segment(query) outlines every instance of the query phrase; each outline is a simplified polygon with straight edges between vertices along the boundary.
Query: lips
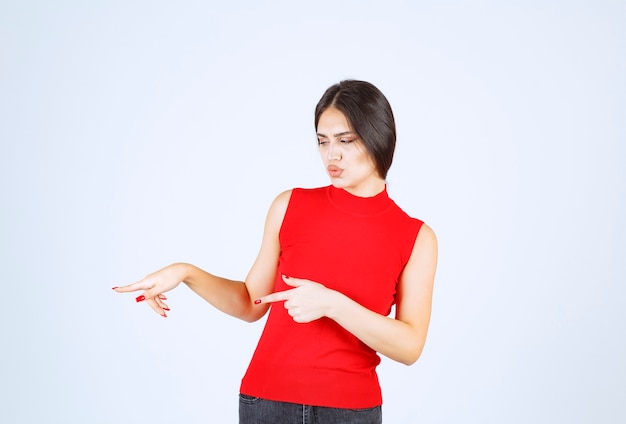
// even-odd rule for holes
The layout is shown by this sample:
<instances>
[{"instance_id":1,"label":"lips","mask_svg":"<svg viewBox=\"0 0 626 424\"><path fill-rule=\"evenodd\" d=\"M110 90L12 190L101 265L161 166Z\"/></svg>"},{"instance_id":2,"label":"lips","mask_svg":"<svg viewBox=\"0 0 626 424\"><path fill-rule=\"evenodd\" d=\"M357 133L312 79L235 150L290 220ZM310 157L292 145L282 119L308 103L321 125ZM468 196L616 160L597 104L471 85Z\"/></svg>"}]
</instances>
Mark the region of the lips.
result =
<instances>
[{"instance_id":1,"label":"lips","mask_svg":"<svg viewBox=\"0 0 626 424\"><path fill-rule=\"evenodd\" d=\"M327 167L327 170L330 176L333 177L339 177L343 171L343 169L333 165L331 165Z\"/></svg>"}]
</instances>

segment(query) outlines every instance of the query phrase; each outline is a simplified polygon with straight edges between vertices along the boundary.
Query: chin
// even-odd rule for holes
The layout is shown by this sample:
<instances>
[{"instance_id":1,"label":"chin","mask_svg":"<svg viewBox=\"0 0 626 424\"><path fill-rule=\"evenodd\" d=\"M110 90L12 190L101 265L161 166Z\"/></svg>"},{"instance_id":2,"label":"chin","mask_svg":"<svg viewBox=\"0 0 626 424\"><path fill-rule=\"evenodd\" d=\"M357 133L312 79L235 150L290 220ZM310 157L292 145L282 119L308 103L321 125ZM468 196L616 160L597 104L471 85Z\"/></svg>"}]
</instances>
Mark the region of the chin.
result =
<instances>
[{"instance_id":1,"label":"chin","mask_svg":"<svg viewBox=\"0 0 626 424\"><path fill-rule=\"evenodd\" d=\"M331 183L335 188L342 189L346 188L349 185L344 182L339 180L333 179L331 179Z\"/></svg>"}]
</instances>

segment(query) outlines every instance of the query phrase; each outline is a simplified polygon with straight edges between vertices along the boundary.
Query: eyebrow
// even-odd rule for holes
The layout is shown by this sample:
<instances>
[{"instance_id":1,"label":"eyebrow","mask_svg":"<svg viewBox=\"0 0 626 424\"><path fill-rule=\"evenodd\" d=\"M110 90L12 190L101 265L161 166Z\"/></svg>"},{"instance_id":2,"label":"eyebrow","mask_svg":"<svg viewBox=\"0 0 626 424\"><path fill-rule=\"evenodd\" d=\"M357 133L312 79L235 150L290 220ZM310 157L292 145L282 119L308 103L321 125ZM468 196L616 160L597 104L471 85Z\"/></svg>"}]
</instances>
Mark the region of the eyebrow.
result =
<instances>
[{"instance_id":1,"label":"eyebrow","mask_svg":"<svg viewBox=\"0 0 626 424\"><path fill-rule=\"evenodd\" d=\"M333 137L338 138L336 137L341 137L347 135L357 135L352 131L348 131L344 132L333 134ZM327 137L326 135L321 133L317 133L317 136L320 137Z\"/></svg>"}]
</instances>

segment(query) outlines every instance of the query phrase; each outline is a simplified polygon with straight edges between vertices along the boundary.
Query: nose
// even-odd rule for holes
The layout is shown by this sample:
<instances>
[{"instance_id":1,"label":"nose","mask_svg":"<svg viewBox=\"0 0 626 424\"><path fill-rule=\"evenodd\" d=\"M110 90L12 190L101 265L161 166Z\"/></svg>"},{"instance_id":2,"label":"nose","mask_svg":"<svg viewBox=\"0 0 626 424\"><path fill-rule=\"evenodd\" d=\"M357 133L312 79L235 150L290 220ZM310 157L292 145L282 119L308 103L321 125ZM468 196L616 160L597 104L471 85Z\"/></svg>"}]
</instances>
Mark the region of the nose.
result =
<instances>
[{"instance_id":1,"label":"nose","mask_svg":"<svg viewBox=\"0 0 626 424\"><path fill-rule=\"evenodd\" d=\"M334 160L336 161L341 160L342 156L341 149L342 148L336 144L338 143L330 142L327 151L327 159L330 161Z\"/></svg>"}]
</instances>

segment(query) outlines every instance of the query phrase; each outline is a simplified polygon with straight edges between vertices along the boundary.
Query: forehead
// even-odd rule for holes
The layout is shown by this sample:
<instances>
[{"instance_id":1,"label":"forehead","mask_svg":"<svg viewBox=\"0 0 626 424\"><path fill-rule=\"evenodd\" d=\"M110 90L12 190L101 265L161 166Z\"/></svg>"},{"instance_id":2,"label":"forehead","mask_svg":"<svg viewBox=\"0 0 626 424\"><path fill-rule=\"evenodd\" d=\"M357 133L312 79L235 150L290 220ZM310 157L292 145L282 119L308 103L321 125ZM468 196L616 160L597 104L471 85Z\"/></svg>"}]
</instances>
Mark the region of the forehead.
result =
<instances>
[{"instance_id":1,"label":"forehead","mask_svg":"<svg viewBox=\"0 0 626 424\"><path fill-rule=\"evenodd\" d=\"M318 122L317 131L318 133L326 135L341 133L352 132L353 129L350 123L344 114L336 108L327 108L321 115Z\"/></svg>"}]
</instances>

